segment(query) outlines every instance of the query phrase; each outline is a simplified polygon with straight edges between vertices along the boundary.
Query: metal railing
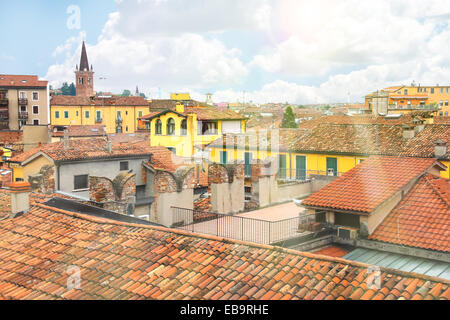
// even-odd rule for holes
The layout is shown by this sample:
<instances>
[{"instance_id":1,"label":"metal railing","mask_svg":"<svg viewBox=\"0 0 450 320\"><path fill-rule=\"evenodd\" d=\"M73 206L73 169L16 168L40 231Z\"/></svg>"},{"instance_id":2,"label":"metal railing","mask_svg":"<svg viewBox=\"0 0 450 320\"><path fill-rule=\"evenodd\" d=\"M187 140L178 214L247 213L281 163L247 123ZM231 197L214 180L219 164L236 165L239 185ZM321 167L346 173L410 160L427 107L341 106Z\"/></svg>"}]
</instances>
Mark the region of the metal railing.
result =
<instances>
[{"instance_id":1,"label":"metal railing","mask_svg":"<svg viewBox=\"0 0 450 320\"><path fill-rule=\"evenodd\" d=\"M0 113L0 120L8 120L9 118L9 111L7 110L1 110Z\"/></svg>"},{"instance_id":2,"label":"metal railing","mask_svg":"<svg viewBox=\"0 0 450 320\"><path fill-rule=\"evenodd\" d=\"M19 119L28 119L28 112L23 111L19 111Z\"/></svg>"},{"instance_id":3,"label":"metal railing","mask_svg":"<svg viewBox=\"0 0 450 320\"><path fill-rule=\"evenodd\" d=\"M283 220L273 221L250 218L237 215L227 215L188 209L184 208L172 207L173 217L173 228L179 229L196 233L207 234L227 238L263 244L268 244L280 242L289 239L293 238L303 233L316 231L322 224L316 221L315 215L304 215Z\"/></svg>"},{"instance_id":4,"label":"metal railing","mask_svg":"<svg viewBox=\"0 0 450 320\"><path fill-rule=\"evenodd\" d=\"M26 98L19 98L18 100L18 104L21 105L27 105L28 103L28 99Z\"/></svg>"},{"instance_id":5,"label":"metal railing","mask_svg":"<svg viewBox=\"0 0 450 320\"><path fill-rule=\"evenodd\" d=\"M313 175L334 176L341 176L343 172L336 172L333 170L324 171L320 170L313 170L299 169L293 168L295 169L278 168L278 181L306 181L310 179Z\"/></svg>"}]
</instances>

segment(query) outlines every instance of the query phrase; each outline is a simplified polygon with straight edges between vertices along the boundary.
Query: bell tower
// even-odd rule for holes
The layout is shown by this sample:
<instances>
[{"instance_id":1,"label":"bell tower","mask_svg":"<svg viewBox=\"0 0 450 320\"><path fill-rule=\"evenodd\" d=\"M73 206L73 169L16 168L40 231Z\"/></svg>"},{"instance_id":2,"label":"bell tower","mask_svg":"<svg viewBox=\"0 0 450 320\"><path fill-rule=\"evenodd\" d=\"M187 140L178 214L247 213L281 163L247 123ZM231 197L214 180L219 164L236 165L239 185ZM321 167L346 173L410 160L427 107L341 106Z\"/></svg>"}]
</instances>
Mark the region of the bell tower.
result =
<instances>
[{"instance_id":1,"label":"bell tower","mask_svg":"<svg viewBox=\"0 0 450 320\"><path fill-rule=\"evenodd\" d=\"M75 82L76 84L76 96L80 96L89 97L95 95L93 87L94 83L94 79L93 77L94 73L92 64L89 69L89 66L86 49L84 40L82 44L82 49L80 62L79 69L77 64L75 72L76 76Z\"/></svg>"}]
</instances>

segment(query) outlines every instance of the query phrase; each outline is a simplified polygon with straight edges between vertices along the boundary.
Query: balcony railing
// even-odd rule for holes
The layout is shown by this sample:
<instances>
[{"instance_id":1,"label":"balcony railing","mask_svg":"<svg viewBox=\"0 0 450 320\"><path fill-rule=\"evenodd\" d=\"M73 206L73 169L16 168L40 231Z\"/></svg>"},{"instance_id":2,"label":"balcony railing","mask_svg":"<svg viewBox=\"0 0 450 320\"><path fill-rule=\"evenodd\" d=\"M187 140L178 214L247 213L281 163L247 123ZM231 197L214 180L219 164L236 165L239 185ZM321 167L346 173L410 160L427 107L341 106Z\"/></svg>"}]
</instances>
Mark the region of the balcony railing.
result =
<instances>
[{"instance_id":1,"label":"balcony railing","mask_svg":"<svg viewBox=\"0 0 450 320\"><path fill-rule=\"evenodd\" d=\"M28 99L26 98L19 98L18 100L18 104L21 105L27 105L28 103Z\"/></svg>"},{"instance_id":2,"label":"balcony railing","mask_svg":"<svg viewBox=\"0 0 450 320\"><path fill-rule=\"evenodd\" d=\"M139 131L150 131L150 127L142 126L138 126L137 129Z\"/></svg>"},{"instance_id":3,"label":"balcony railing","mask_svg":"<svg viewBox=\"0 0 450 320\"><path fill-rule=\"evenodd\" d=\"M103 119L101 118L96 118L95 121L95 123L102 123Z\"/></svg>"},{"instance_id":4,"label":"balcony railing","mask_svg":"<svg viewBox=\"0 0 450 320\"><path fill-rule=\"evenodd\" d=\"M9 119L9 111L7 110L1 110L0 113L0 121L10 120Z\"/></svg>"},{"instance_id":5,"label":"balcony railing","mask_svg":"<svg viewBox=\"0 0 450 320\"><path fill-rule=\"evenodd\" d=\"M257 219L236 215L229 215L182 208L172 207L173 228L181 229L187 231L198 233L214 235L220 237L266 244L276 243L299 236L321 230L326 224L317 221L315 214L311 215L302 215L290 218L284 220L272 221Z\"/></svg>"},{"instance_id":6,"label":"balcony railing","mask_svg":"<svg viewBox=\"0 0 450 320\"><path fill-rule=\"evenodd\" d=\"M9 101L8 98L0 98L0 105L8 105Z\"/></svg>"},{"instance_id":7,"label":"balcony railing","mask_svg":"<svg viewBox=\"0 0 450 320\"><path fill-rule=\"evenodd\" d=\"M19 114L19 118L20 120L24 120L28 119L28 112L22 111L20 111Z\"/></svg>"}]
</instances>

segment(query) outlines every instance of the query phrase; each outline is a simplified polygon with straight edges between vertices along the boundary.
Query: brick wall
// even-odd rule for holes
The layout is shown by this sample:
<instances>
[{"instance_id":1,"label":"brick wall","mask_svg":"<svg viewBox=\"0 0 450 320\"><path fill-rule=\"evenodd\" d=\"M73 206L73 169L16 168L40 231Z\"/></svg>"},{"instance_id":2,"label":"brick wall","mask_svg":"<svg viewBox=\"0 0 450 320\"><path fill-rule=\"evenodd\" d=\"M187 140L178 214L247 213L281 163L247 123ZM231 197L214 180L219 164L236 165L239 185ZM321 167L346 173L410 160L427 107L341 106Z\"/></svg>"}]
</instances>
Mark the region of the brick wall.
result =
<instances>
[{"instance_id":1,"label":"brick wall","mask_svg":"<svg viewBox=\"0 0 450 320\"><path fill-rule=\"evenodd\" d=\"M54 178L55 170L55 166L46 165L41 168L39 173L34 175L30 175L28 179L31 186L32 191L36 193L47 194L52 194L55 190L55 176Z\"/></svg>"}]
</instances>

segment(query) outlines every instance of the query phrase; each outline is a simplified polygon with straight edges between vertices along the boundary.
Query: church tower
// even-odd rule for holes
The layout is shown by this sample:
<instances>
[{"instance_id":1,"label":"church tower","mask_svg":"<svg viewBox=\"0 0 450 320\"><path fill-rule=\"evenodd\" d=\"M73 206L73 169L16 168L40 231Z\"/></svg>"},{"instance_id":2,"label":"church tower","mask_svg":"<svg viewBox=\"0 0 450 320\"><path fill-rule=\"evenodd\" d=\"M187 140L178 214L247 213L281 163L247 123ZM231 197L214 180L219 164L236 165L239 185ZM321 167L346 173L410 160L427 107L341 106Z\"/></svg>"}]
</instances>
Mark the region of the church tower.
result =
<instances>
[{"instance_id":1,"label":"church tower","mask_svg":"<svg viewBox=\"0 0 450 320\"><path fill-rule=\"evenodd\" d=\"M80 62L79 69L77 65L75 70L76 77L75 81L76 85L76 96L82 96L86 97L95 96L93 87L94 81L93 74L94 74L92 66L89 69L89 66L86 49L84 40L83 42Z\"/></svg>"}]
</instances>

